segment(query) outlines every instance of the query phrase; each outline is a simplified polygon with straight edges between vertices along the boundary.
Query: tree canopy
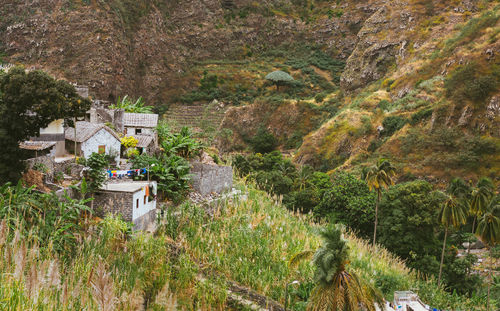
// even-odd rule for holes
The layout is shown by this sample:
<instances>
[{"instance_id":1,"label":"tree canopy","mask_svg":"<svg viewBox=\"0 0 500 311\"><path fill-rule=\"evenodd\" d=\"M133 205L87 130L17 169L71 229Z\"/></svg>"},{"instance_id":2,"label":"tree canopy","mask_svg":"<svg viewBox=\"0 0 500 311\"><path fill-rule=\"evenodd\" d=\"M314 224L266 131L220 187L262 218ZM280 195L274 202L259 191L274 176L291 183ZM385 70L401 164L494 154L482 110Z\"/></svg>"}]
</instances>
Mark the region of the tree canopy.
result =
<instances>
[{"instance_id":1,"label":"tree canopy","mask_svg":"<svg viewBox=\"0 0 500 311\"><path fill-rule=\"evenodd\" d=\"M265 79L270 81L274 84L276 85L277 89L279 89L279 86L284 85L290 82L294 81L293 77L289 74L283 71L277 70L279 71L274 71L270 73L265 76Z\"/></svg>"},{"instance_id":2,"label":"tree canopy","mask_svg":"<svg viewBox=\"0 0 500 311\"><path fill-rule=\"evenodd\" d=\"M90 106L90 100L85 99L78 95L74 87L66 81L56 80L43 71L38 70L27 72L21 67L14 67L7 72L0 74L0 138L3 144L3 151L0 155L0 182L16 180L23 169L24 150L19 149L19 143L33 136L38 136L40 128L45 127L55 119L69 119L83 115Z\"/></svg>"}]
</instances>

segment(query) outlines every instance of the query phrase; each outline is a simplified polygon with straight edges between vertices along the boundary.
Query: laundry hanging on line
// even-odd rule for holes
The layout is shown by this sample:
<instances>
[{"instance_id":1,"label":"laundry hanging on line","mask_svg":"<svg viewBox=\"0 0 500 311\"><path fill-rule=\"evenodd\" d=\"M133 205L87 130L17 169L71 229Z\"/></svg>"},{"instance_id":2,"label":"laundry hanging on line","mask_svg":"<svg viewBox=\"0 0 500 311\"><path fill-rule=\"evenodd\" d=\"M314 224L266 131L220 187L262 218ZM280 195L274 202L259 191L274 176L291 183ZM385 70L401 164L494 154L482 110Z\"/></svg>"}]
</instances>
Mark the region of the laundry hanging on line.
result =
<instances>
[{"instance_id":1,"label":"laundry hanging on line","mask_svg":"<svg viewBox=\"0 0 500 311\"><path fill-rule=\"evenodd\" d=\"M110 178L115 178L132 177L145 174L147 173L147 169L145 168L141 168L143 169L123 170L107 170L107 177Z\"/></svg>"}]
</instances>

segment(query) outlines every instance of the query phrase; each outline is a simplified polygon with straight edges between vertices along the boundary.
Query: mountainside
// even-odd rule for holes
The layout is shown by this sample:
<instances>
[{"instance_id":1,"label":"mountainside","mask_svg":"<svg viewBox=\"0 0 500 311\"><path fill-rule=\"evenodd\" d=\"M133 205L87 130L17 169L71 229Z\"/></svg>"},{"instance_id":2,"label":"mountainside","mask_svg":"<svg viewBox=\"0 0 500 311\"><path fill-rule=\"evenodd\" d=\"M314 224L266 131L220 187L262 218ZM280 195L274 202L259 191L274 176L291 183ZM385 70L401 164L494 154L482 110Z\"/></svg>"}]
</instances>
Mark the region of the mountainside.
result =
<instances>
[{"instance_id":1,"label":"mountainside","mask_svg":"<svg viewBox=\"0 0 500 311\"><path fill-rule=\"evenodd\" d=\"M289 0L260 1L234 0L176 1L112 0L10 1L0 3L0 53L5 61L43 69L58 77L89 86L93 97L111 100L123 95L142 96L168 115L168 106L210 103L214 98L229 106L217 140L221 150L244 150L260 127L269 130L283 149L298 149L294 161L326 170L342 167L357 169L379 157L388 157L400 167L399 174L406 180L420 175L436 182L455 176L474 178L480 175L498 176L500 139L500 99L499 95L500 75L498 55L499 13L493 1L480 0L332 1ZM263 79L272 70L286 70L296 79L292 85L279 91Z\"/></svg>"}]
</instances>

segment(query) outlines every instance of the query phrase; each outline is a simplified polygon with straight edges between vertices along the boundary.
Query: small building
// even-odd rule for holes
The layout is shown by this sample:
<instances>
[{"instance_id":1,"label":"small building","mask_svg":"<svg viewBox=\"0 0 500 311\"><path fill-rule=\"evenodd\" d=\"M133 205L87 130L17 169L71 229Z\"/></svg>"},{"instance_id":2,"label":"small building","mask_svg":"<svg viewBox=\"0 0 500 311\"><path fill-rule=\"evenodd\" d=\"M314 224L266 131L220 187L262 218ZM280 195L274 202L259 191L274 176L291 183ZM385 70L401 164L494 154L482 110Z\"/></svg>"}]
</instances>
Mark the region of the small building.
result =
<instances>
[{"instance_id":1,"label":"small building","mask_svg":"<svg viewBox=\"0 0 500 311\"><path fill-rule=\"evenodd\" d=\"M76 154L81 157L88 158L93 153L97 153L110 155L117 164L120 159L120 152L121 144L120 137L109 127L103 124L95 124L84 121L78 121L76 124L76 138L75 135L75 128L67 128L65 132L66 144L66 151L72 154L75 154L75 141L76 143Z\"/></svg>"},{"instance_id":2,"label":"small building","mask_svg":"<svg viewBox=\"0 0 500 311\"><path fill-rule=\"evenodd\" d=\"M55 156L57 141L24 141L19 144L19 148L25 150L29 158L35 158L43 156Z\"/></svg>"},{"instance_id":3,"label":"small building","mask_svg":"<svg viewBox=\"0 0 500 311\"><path fill-rule=\"evenodd\" d=\"M136 147L139 151L139 154L146 153L150 154L151 153L156 149L155 141L154 140L154 136L148 135L132 135L138 142L136 146Z\"/></svg>"},{"instance_id":4,"label":"small building","mask_svg":"<svg viewBox=\"0 0 500 311\"><path fill-rule=\"evenodd\" d=\"M156 207L157 185L156 181L125 181L127 182L109 183L105 185L95 194L94 204L94 208L98 216L104 216L110 213L114 215L120 215L125 221L132 222L135 230L145 230L156 221Z\"/></svg>"},{"instance_id":5,"label":"small building","mask_svg":"<svg viewBox=\"0 0 500 311\"><path fill-rule=\"evenodd\" d=\"M156 137L155 129L158 124L158 114L130 113L124 113L123 121L123 125L125 130L125 134L128 136L139 135L146 135Z\"/></svg>"},{"instance_id":6,"label":"small building","mask_svg":"<svg viewBox=\"0 0 500 311\"><path fill-rule=\"evenodd\" d=\"M48 126L39 130L39 135L35 137L30 137L29 141L22 143L22 146L19 146L23 149L34 151L33 153L41 155L46 155L50 153L50 156L59 157L65 155L65 148L64 123L64 119L57 119L48 124Z\"/></svg>"}]
</instances>

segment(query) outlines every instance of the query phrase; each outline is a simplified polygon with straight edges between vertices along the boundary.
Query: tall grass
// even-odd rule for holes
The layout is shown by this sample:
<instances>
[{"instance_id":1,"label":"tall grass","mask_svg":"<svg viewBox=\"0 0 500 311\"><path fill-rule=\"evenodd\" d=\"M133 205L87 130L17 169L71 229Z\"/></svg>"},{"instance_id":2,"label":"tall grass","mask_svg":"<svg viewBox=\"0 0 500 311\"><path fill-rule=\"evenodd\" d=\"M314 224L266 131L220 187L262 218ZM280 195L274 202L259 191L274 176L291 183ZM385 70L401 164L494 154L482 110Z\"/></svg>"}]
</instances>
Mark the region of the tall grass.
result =
<instances>
[{"instance_id":1,"label":"tall grass","mask_svg":"<svg viewBox=\"0 0 500 311\"><path fill-rule=\"evenodd\" d=\"M216 272L251 288L284 304L285 286L292 280L299 280L301 284L298 289L292 289L294 296L293 309L299 310L303 308L313 286L313 266L305 260L296 268L290 268L287 263L296 254L305 250L316 250L321 242L317 233L322 224L315 224L309 215L293 214L280 204L280 200L271 198L263 192L240 185L241 190L248 195L232 200L227 200L214 207L213 216L207 215L201 207L189 204L185 204L175 211L168 213L163 233L174 239L184 247L190 255L200 261L205 270ZM361 276L381 289L388 300L392 300L394 290L415 290L426 303L438 308L457 310L483 310L481 299L472 300L445 292L437 286L433 280L422 280L405 266L404 262L383 248L372 246L350 232L346 232L351 252L350 264Z\"/></svg>"}]
</instances>

